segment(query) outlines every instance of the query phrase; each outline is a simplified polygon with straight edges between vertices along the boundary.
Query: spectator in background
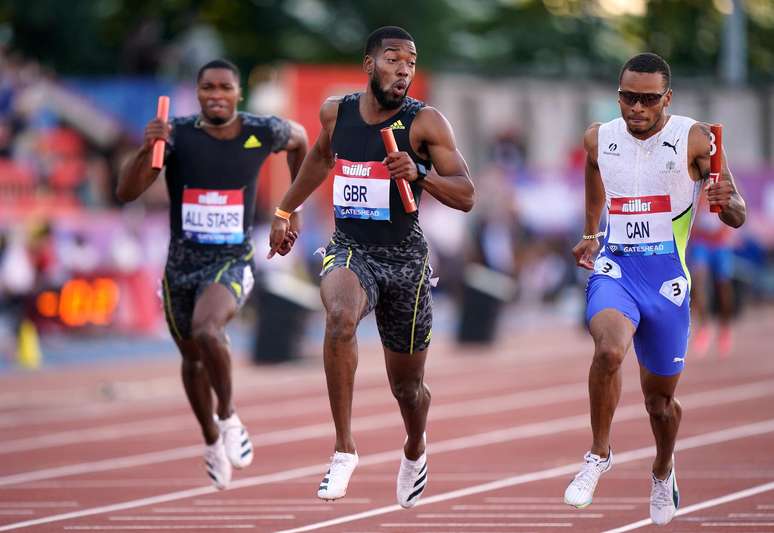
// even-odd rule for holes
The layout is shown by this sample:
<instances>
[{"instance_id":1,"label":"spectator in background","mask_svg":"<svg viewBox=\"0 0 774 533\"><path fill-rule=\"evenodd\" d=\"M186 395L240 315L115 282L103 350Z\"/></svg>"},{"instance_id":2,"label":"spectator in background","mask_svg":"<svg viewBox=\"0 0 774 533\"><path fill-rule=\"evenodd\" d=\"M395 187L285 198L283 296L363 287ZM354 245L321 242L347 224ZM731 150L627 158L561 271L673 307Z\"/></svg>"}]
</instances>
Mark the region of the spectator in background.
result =
<instances>
[{"instance_id":1,"label":"spectator in background","mask_svg":"<svg viewBox=\"0 0 774 533\"><path fill-rule=\"evenodd\" d=\"M734 309L734 288L732 282L734 260L732 246L733 233L730 227L722 223L714 213L710 213L705 195L702 194L696 217L689 254L692 276L692 286L691 291L693 316L696 326L692 341L692 347L697 356L702 357L709 351L712 341L711 317L716 303L719 326L717 340L717 352L722 357L728 356L732 349L732 336L731 325Z\"/></svg>"}]
</instances>

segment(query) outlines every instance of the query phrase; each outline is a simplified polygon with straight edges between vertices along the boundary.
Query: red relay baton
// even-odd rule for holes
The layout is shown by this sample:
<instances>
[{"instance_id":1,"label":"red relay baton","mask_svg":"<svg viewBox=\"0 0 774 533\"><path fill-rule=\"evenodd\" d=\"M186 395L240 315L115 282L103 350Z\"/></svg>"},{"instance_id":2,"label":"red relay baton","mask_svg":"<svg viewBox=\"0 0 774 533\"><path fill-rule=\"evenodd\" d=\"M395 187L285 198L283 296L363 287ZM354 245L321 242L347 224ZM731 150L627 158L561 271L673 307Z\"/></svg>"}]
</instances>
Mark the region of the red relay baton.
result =
<instances>
[{"instance_id":1,"label":"red relay baton","mask_svg":"<svg viewBox=\"0 0 774 533\"><path fill-rule=\"evenodd\" d=\"M154 141L152 156L152 169L162 169L164 161L165 145L166 145L165 141L161 139ZM157 117L166 123L168 117L170 100L168 96L159 96L157 108Z\"/></svg>"},{"instance_id":2,"label":"red relay baton","mask_svg":"<svg viewBox=\"0 0 774 533\"><path fill-rule=\"evenodd\" d=\"M408 182L404 179L398 178L395 181L406 213L412 213L417 211L417 206L411 189ZM386 149L387 153L391 153L399 151L391 128L387 127L380 130L381 136Z\"/></svg>"},{"instance_id":3,"label":"red relay baton","mask_svg":"<svg viewBox=\"0 0 774 533\"><path fill-rule=\"evenodd\" d=\"M710 185L718 183L722 169L722 155L723 151L722 138L722 132L723 126L720 124L712 124L710 128L712 137L711 141L710 156L710 173L709 177ZM713 213L718 213L722 211L721 207L718 205L711 205L709 210Z\"/></svg>"}]
</instances>

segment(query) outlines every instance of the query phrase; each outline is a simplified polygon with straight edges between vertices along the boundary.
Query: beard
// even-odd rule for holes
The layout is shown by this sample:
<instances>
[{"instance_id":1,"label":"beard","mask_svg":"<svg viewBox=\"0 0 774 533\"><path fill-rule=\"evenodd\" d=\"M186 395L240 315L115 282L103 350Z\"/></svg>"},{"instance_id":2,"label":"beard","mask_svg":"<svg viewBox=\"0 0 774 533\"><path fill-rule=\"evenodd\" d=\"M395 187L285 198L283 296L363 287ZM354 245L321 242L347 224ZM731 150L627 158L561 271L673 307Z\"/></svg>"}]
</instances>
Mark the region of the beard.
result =
<instances>
[{"instance_id":1,"label":"beard","mask_svg":"<svg viewBox=\"0 0 774 533\"><path fill-rule=\"evenodd\" d=\"M399 108L403 103L406 97L410 84L409 84L401 97L397 98L392 97L389 92L382 90L381 85L381 81L375 71L370 80L370 87L378 103L383 109L392 110Z\"/></svg>"},{"instance_id":2,"label":"beard","mask_svg":"<svg viewBox=\"0 0 774 533\"><path fill-rule=\"evenodd\" d=\"M216 115L215 117L209 116L203 112L202 114L205 118L208 123L215 126L219 126L225 124L230 118L217 117Z\"/></svg>"}]
</instances>

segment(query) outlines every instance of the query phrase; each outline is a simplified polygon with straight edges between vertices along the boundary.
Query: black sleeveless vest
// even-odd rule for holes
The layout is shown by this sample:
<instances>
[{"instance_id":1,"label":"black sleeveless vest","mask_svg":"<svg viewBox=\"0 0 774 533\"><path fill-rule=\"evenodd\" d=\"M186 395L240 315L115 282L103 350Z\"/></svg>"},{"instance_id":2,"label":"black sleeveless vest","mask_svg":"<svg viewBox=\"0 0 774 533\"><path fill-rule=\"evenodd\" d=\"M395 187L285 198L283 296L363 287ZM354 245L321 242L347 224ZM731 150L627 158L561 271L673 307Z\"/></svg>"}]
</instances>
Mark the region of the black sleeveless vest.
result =
<instances>
[{"instance_id":1,"label":"black sleeveless vest","mask_svg":"<svg viewBox=\"0 0 774 533\"><path fill-rule=\"evenodd\" d=\"M426 105L422 102L406 96L400 109L384 122L372 125L365 123L359 111L359 100L362 93L346 95L340 102L335 126L332 137L332 149L336 157L353 162L382 161L387 155L380 133L381 128L391 127L399 150L407 152L414 161L422 164L429 170L432 162L422 158L412 150L409 138L410 129L418 111ZM390 188L390 221L344 218L335 218L336 229L344 233L360 243L384 245L398 244L413 231L421 233L418 221L418 211L408 214L404 210L396 184L391 179ZM411 187L417 204L419 207L422 188L412 182Z\"/></svg>"}]
</instances>

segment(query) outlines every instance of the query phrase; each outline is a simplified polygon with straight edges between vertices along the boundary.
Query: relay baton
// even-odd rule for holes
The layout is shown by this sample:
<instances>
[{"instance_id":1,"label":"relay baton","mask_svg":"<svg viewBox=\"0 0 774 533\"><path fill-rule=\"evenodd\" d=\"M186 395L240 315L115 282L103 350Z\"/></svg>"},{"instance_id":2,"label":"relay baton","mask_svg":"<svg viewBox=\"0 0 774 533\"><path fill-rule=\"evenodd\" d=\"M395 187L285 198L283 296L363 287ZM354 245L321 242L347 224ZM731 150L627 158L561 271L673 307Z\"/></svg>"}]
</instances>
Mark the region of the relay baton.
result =
<instances>
[{"instance_id":1,"label":"relay baton","mask_svg":"<svg viewBox=\"0 0 774 533\"><path fill-rule=\"evenodd\" d=\"M412 213L417 211L417 206L411 189L408 183L405 179L399 178L395 180L395 181L406 213ZM387 153L399 152L391 127L387 127L380 130L381 136L386 149Z\"/></svg>"},{"instance_id":2,"label":"relay baton","mask_svg":"<svg viewBox=\"0 0 774 533\"><path fill-rule=\"evenodd\" d=\"M165 148L165 141L161 139L154 141L152 156L152 169L159 169L163 168ZM157 108L157 118L165 122L169 119L168 118L170 100L168 96L159 96Z\"/></svg>"},{"instance_id":3,"label":"relay baton","mask_svg":"<svg viewBox=\"0 0 774 533\"><path fill-rule=\"evenodd\" d=\"M722 167L722 155L723 151L722 136L722 124L711 124L710 171L710 185L716 184L719 180ZM721 212L721 206L717 205L710 205L710 212L717 213Z\"/></svg>"}]
</instances>

